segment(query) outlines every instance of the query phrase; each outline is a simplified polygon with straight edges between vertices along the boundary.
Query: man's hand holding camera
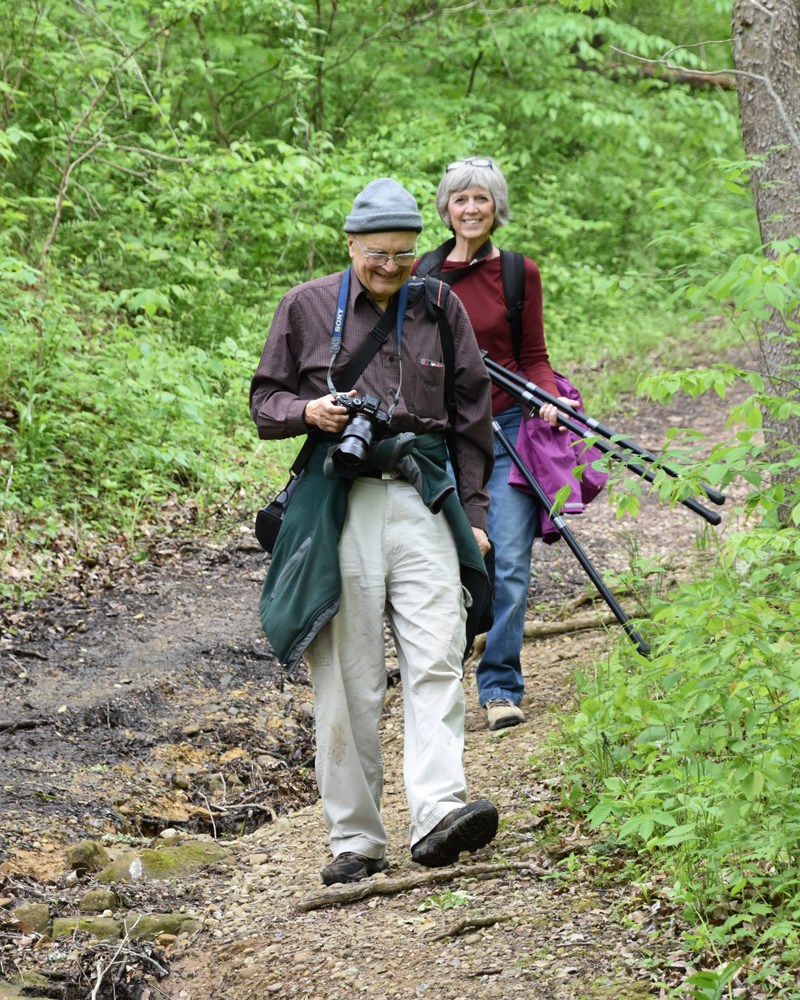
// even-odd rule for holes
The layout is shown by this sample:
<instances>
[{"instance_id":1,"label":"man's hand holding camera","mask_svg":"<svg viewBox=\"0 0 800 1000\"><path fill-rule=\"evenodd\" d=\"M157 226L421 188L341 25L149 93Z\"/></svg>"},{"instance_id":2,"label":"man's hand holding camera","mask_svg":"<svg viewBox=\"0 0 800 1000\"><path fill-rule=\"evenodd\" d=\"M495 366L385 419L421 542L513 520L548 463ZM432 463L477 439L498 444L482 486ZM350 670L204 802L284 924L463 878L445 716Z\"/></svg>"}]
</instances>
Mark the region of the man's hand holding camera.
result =
<instances>
[{"instance_id":1,"label":"man's hand holding camera","mask_svg":"<svg viewBox=\"0 0 800 1000\"><path fill-rule=\"evenodd\" d=\"M349 421L350 417L347 409L337 403L335 396L330 394L311 401L306 404L303 416L306 423L311 426L318 426L323 432L336 433L341 432ZM356 397L356 390L351 390L345 395Z\"/></svg>"},{"instance_id":2,"label":"man's hand holding camera","mask_svg":"<svg viewBox=\"0 0 800 1000\"><path fill-rule=\"evenodd\" d=\"M307 402L304 412L304 419L307 424L318 427L324 432L338 433L343 430L351 418L348 409L337 402L337 396L329 395ZM491 546L486 532L482 529L473 527L474 534L482 555L486 555ZM351 397L356 397L356 390L351 390L344 395ZM554 406L553 411L557 413Z\"/></svg>"}]
</instances>

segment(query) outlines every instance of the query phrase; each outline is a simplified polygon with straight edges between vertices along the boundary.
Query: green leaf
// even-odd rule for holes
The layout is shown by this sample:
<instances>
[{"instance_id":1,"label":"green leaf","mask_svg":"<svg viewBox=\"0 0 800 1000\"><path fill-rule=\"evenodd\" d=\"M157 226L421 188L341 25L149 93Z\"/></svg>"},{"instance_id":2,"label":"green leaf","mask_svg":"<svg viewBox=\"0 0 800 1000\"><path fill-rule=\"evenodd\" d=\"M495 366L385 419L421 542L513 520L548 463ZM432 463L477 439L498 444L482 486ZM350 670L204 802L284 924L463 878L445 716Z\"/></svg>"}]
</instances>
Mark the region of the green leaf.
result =
<instances>
[{"instance_id":1,"label":"green leaf","mask_svg":"<svg viewBox=\"0 0 800 1000\"><path fill-rule=\"evenodd\" d=\"M751 801L757 799L761 794L764 788L765 782L764 774L759 770L751 770L743 779L740 786L743 794Z\"/></svg>"}]
</instances>

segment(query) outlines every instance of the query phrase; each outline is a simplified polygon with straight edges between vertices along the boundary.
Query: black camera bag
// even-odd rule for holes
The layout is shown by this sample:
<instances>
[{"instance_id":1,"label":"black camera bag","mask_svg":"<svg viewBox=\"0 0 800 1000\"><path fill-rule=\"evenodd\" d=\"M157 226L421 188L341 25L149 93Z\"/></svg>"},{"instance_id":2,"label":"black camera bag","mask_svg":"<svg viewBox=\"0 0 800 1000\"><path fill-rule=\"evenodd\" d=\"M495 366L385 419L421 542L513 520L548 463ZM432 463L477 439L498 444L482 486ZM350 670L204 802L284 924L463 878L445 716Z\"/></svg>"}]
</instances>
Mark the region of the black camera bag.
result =
<instances>
[{"instance_id":1,"label":"black camera bag","mask_svg":"<svg viewBox=\"0 0 800 1000\"><path fill-rule=\"evenodd\" d=\"M286 485L270 503L258 510L255 521L255 535L262 548L267 552L272 553L279 531L295 489L302 475L303 469L316 443L315 435L309 435L295 459L290 471L290 477Z\"/></svg>"}]
</instances>

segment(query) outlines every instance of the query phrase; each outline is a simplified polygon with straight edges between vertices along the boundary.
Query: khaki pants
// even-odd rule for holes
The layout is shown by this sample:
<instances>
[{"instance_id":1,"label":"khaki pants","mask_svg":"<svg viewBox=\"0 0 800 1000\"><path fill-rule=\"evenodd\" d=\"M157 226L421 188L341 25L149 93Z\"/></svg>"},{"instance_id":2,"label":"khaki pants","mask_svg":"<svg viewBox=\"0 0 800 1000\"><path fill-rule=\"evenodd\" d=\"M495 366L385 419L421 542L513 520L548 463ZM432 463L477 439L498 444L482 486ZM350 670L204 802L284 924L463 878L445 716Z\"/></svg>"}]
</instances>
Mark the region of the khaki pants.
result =
<instances>
[{"instance_id":1,"label":"khaki pants","mask_svg":"<svg viewBox=\"0 0 800 1000\"><path fill-rule=\"evenodd\" d=\"M432 514L408 482L357 477L350 492L347 516L339 547L342 582L341 610L306 649L314 690L317 740L316 773L333 856L349 850L372 858L384 857L387 836L380 814L383 774L379 727L386 685L383 625L384 609L395 633L404 700L404 777L410 816L410 844L416 843L448 813L468 801L462 762L465 706L461 682L466 618L455 543L443 514Z\"/></svg>"}]
</instances>

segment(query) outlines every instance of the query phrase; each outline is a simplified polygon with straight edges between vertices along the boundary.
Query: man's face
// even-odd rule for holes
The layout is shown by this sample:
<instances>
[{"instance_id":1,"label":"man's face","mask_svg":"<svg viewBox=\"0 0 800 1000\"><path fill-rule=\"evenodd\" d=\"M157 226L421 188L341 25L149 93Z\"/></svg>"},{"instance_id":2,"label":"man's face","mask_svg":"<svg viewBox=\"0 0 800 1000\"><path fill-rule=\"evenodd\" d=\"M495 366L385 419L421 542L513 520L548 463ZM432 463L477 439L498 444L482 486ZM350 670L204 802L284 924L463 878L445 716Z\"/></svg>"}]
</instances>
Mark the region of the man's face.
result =
<instances>
[{"instance_id":1,"label":"man's face","mask_svg":"<svg viewBox=\"0 0 800 1000\"><path fill-rule=\"evenodd\" d=\"M386 307L390 298L409 277L414 260L417 233L412 231L361 234L347 234L349 251L357 277L376 303L382 308ZM408 253L408 262L399 264L394 259L382 261L365 255L374 253L392 256Z\"/></svg>"}]
</instances>

